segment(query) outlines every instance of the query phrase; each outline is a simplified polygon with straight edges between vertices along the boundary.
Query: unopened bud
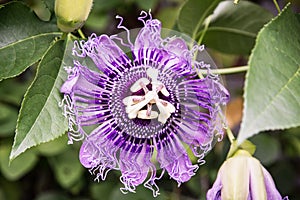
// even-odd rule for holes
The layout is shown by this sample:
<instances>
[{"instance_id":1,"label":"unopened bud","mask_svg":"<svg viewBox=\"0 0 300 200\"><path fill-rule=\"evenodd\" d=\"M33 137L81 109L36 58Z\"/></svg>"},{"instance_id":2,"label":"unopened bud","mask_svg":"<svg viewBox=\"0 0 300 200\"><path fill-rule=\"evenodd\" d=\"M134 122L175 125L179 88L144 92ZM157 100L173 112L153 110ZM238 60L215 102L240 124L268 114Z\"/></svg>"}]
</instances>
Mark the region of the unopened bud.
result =
<instances>
[{"instance_id":1,"label":"unopened bud","mask_svg":"<svg viewBox=\"0 0 300 200\"><path fill-rule=\"evenodd\" d=\"M282 198L280 194L276 188L275 184L271 176L267 170L263 167L257 159L251 156L251 154L244 150L240 149L230 158L225 161L221 167L218 173L217 179L214 184L212 188L208 191L207 196L207 200L232 200L239 199L265 200L269 200L273 199L280 200L288 200L288 197Z\"/></svg>"},{"instance_id":2,"label":"unopened bud","mask_svg":"<svg viewBox=\"0 0 300 200\"><path fill-rule=\"evenodd\" d=\"M71 32L82 27L88 17L89 14L93 3L93 0L56 0L55 3L55 11L57 19L57 24L60 29L64 32Z\"/></svg>"}]
</instances>

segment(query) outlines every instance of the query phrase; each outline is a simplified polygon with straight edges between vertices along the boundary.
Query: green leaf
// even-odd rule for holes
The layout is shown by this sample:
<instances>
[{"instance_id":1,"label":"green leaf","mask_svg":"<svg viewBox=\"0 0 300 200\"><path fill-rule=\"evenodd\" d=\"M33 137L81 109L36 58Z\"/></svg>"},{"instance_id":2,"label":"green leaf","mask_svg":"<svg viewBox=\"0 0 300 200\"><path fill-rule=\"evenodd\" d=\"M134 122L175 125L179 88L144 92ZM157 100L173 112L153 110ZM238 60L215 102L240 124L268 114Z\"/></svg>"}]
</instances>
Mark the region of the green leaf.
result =
<instances>
[{"instance_id":1,"label":"green leaf","mask_svg":"<svg viewBox=\"0 0 300 200\"><path fill-rule=\"evenodd\" d=\"M54 171L57 180L61 185L61 186L65 188L69 188L73 186L81 177L83 173L83 166L80 164L77 151L76 153L71 147L69 150L65 152L54 157L49 158L50 163Z\"/></svg>"},{"instance_id":2,"label":"green leaf","mask_svg":"<svg viewBox=\"0 0 300 200\"><path fill-rule=\"evenodd\" d=\"M12 162L9 165L9 159L10 147L7 143L7 145L1 145L0 148L0 166L2 174L4 175L6 179L13 181L18 179L24 175L33 168L37 161L38 161L37 157L34 153L30 152L27 153L22 155L17 158Z\"/></svg>"},{"instance_id":3,"label":"green leaf","mask_svg":"<svg viewBox=\"0 0 300 200\"><path fill-rule=\"evenodd\" d=\"M256 146L251 142L249 140L245 140L242 144L239 145L235 139L231 144L230 147L229 151L227 155L227 159L233 156L234 156L234 155L237 151L241 149L246 150L249 154L253 155L254 154L256 150Z\"/></svg>"},{"instance_id":4,"label":"green leaf","mask_svg":"<svg viewBox=\"0 0 300 200\"><path fill-rule=\"evenodd\" d=\"M239 144L248 138L261 131L279 129L283 129L300 126L300 94L299 90L300 82L300 23L295 14L287 6L278 17L277 17L264 27L258 35L256 43L249 61L250 68L246 76L243 117L240 131L237 139Z\"/></svg>"},{"instance_id":5,"label":"green leaf","mask_svg":"<svg viewBox=\"0 0 300 200\"><path fill-rule=\"evenodd\" d=\"M70 200L70 198L64 194L59 192L53 191L50 192L46 191L48 192L43 192L37 195L39 196L38 197L34 199L37 200Z\"/></svg>"},{"instance_id":6,"label":"green leaf","mask_svg":"<svg viewBox=\"0 0 300 200\"><path fill-rule=\"evenodd\" d=\"M29 6L41 20L45 21L49 21L51 18L51 11L48 7L47 3L43 0L25 0L25 1Z\"/></svg>"},{"instance_id":7,"label":"green leaf","mask_svg":"<svg viewBox=\"0 0 300 200\"><path fill-rule=\"evenodd\" d=\"M119 188L117 184L111 179L107 179L105 182L99 183L96 182L91 184L90 188L90 192L92 199L96 200L100 200L105 199L109 200L114 190L119 190Z\"/></svg>"},{"instance_id":8,"label":"green leaf","mask_svg":"<svg viewBox=\"0 0 300 200\"><path fill-rule=\"evenodd\" d=\"M292 157L296 157L298 158L300 154L300 127L296 127L298 128L287 129L285 132L285 135L283 135L284 137L283 141L285 149L285 155L286 155L291 158Z\"/></svg>"},{"instance_id":9,"label":"green leaf","mask_svg":"<svg viewBox=\"0 0 300 200\"><path fill-rule=\"evenodd\" d=\"M50 11L50 12L54 12L55 1L51 0L42 0L42 1Z\"/></svg>"},{"instance_id":10,"label":"green leaf","mask_svg":"<svg viewBox=\"0 0 300 200\"><path fill-rule=\"evenodd\" d=\"M294 183L298 181L298 170L297 165L296 165L292 162L286 162L286 160L283 161L279 160L282 162L277 162L270 170L269 172L271 173L275 183L281 194L290 194L294 193L291 191L295 191L295 196L289 195L289 199L298 199L298 195L299 188L297 184Z\"/></svg>"},{"instance_id":11,"label":"green leaf","mask_svg":"<svg viewBox=\"0 0 300 200\"><path fill-rule=\"evenodd\" d=\"M21 181L9 181L8 179L4 178L1 175L0 182L0 193L3 193L1 194L0 195L0 199L3 200L17 199L21 199L23 196L21 198L22 192L20 185Z\"/></svg>"},{"instance_id":12,"label":"green leaf","mask_svg":"<svg viewBox=\"0 0 300 200\"><path fill-rule=\"evenodd\" d=\"M46 53L39 64L37 74L34 81L25 95L19 115L18 120L15 138L10 158L13 159L30 147L50 141L62 135L68 128L68 122L62 114L62 110L58 105L61 100L60 88L63 82L66 78L66 73L63 67L73 64L71 53L71 50L73 43L70 39L67 40L66 49L62 40L56 42Z\"/></svg>"},{"instance_id":13,"label":"green leaf","mask_svg":"<svg viewBox=\"0 0 300 200\"><path fill-rule=\"evenodd\" d=\"M58 154L64 151L68 146L66 145L68 140L66 135L63 135L63 136L56 139L52 141L45 143L41 144L36 148L40 154L44 155L45 156L53 156Z\"/></svg>"},{"instance_id":14,"label":"green leaf","mask_svg":"<svg viewBox=\"0 0 300 200\"><path fill-rule=\"evenodd\" d=\"M5 196L4 192L2 188L0 188L0 199L6 199Z\"/></svg>"},{"instance_id":15,"label":"green leaf","mask_svg":"<svg viewBox=\"0 0 300 200\"><path fill-rule=\"evenodd\" d=\"M99 32L103 31L108 24L109 22L109 17L105 12L104 14L96 12L93 12L94 9L92 9L91 13L90 13L88 18L84 25L87 29Z\"/></svg>"},{"instance_id":16,"label":"green leaf","mask_svg":"<svg viewBox=\"0 0 300 200\"><path fill-rule=\"evenodd\" d=\"M124 1L122 0L109 0L111 1L103 0L98 0L93 2L93 8L91 12L93 12L94 9L95 11L101 13L99 12L104 12L106 13L111 10L116 8L117 7L122 7L120 6L124 5Z\"/></svg>"},{"instance_id":17,"label":"green leaf","mask_svg":"<svg viewBox=\"0 0 300 200\"><path fill-rule=\"evenodd\" d=\"M160 189L160 195L156 196L158 197L153 197L152 191L146 188L141 186L136 188L136 192L134 193L130 192L125 195L118 189L123 186L119 186L119 188L115 188L113 190L109 197L111 197L107 200L114 200L118 199L127 200L160 200L173 199L177 199L175 198L171 198L167 196L163 189ZM177 197L180 195L176 194L176 198ZM100 200L100 198L98 199Z\"/></svg>"},{"instance_id":18,"label":"green leaf","mask_svg":"<svg viewBox=\"0 0 300 200\"><path fill-rule=\"evenodd\" d=\"M21 2L13 2L6 5L0 9L0 80L16 76L23 72L27 68L39 60L47 50L54 38L61 35L54 23L47 23L39 20L33 12Z\"/></svg>"},{"instance_id":19,"label":"green leaf","mask_svg":"<svg viewBox=\"0 0 300 200\"><path fill-rule=\"evenodd\" d=\"M139 6L137 7L143 10L147 10L151 9L154 10L157 4L158 0L150 0L146 1L142 0L135 0L135 3Z\"/></svg>"},{"instance_id":20,"label":"green leaf","mask_svg":"<svg viewBox=\"0 0 300 200\"><path fill-rule=\"evenodd\" d=\"M20 81L16 79L8 79L0 82L0 90L1 102L7 103L13 105L17 107L19 106L26 91L26 90L32 81L30 76L29 80L24 80Z\"/></svg>"},{"instance_id":21,"label":"green leaf","mask_svg":"<svg viewBox=\"0 0 300 200\"><path fill-rule=\"evenodd\" d=\"M245 140L240 146L240 148L247 151L252 155L256 152L256 147L257 149L256 145L255 145L251 142L249 140Z\"/></svg>"},{"instance_id":22,"label":"green leaf","mask_svg":"<svg viewBox=\"0 0 300 200\"><path fill-rule=\"evenodd\" d=\"M179 11L179 7L168 7L160 9L160 11L156 14L156 18L160 20L162 24L162 26L166 29L173 29L176 22Z\"/></svg>"},{"instance_id":23,"label":"green leaf","mask_svg":"<svg viewBox=\"0 0 300 200\"><path fill-rule=\"evenodd\" d=\"M269 135L265 134L260 134L255 136L250 140L256 145L257 149L255 153L254 152L254 157L258 158L262 163L264 165L269 165L275 162L280 156L280 146L279 141Z\"/></svg>"},{"instance_id":24,"label":"green leaf","mask_svg":"<svg viewBox=\"0 0 300 200\"><path fill-rule=\"evenodd\" d=\"M273 16L270 12L258 5L247 1L242 1L236 5L231 1L225 1L220 3L216 9L211 17L210 23L204 38L203 37L203 42L207 47L212 48L225 53L234 54L243 54L248 55L253 47L255 43L255 39L258 32L263 26L265 24L270 21ZM199 32L198 35L199 35L203 32Z\"/></svg>"},{"instance_id":25,"label":"green leaf","mask_svg":"<svg viewBox=\"0 0 300 200\"><path fill-rule=\"evenodd\" d=\"M190 35L194 39L196 39L196 36L199 31L201 26L202 26L204 21L213 11L221 0L188 0L183 6L180 12L178 20L178 26L180 30L181 31Z\"/></svg>"},{"instance_id":26,"label":"green leaf","mask_svg":"<svg viewBox=\"0 0 300 200\"><path fill-rule=\"evenodd\" d=\"M8 105L1 103L0 104L0 137L5 137L13 135L16 126L17 116L17 109L14 108L9 105Z\"/></svg>"}]
</instances>

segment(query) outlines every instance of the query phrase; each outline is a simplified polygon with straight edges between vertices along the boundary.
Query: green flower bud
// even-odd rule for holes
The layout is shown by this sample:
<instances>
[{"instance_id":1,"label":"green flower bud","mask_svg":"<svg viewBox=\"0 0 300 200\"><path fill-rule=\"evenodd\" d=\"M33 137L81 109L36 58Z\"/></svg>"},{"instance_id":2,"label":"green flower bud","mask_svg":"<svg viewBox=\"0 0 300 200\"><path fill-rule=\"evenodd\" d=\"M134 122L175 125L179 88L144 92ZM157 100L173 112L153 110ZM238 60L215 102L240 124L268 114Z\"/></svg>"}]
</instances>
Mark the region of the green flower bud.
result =
<instances>
[{"instance_id":1,"label":"green flower bud","mask_svg":"<svg viewBox=\"0 0 300 200\"><path fill-rule=\"evenodd\" d=\"M71 32L82 27L86 20L90 12L93 2L93 0L56 0L55 3L55 11L57 19L57 24L60 29L64 32Z\"/></svg>"}]
</instances>

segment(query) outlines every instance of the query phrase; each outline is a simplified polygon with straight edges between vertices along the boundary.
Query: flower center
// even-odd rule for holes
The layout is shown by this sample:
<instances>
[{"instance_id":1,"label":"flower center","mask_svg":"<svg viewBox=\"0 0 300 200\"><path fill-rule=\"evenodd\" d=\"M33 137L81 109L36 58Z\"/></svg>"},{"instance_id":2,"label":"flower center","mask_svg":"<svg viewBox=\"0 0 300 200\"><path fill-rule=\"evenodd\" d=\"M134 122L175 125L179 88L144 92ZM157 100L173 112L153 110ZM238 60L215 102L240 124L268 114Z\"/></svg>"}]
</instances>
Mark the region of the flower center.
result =
<instances>
[{"instance_id":1,"label":"flower center","mask_svg":"<svg viewBox=\"0 0 300 200\"><path fill-rule=\"evenodd\" d=\"M138 118L143 119L153 119L158 118L158 121L164 124L171 115L171 114L175 112L175 108L172 104L167 101L160 98L158 94L160 91L163 96L167 97L170 95L163 83L162 83L157 80L158 74L158 69L149 68L147 71L147 75L151 78L151 82L146 78L141 78L134 83L129 90L134 93L142 89L145 94L143 95L135 95L129 96L123 99L123 102L126 107L126 113L128 113L129 120L130 119ZM157 107L159 112L153 110L154 103ZM151 90L146 86L151 84Z\"/></svg>"}]
</instances>

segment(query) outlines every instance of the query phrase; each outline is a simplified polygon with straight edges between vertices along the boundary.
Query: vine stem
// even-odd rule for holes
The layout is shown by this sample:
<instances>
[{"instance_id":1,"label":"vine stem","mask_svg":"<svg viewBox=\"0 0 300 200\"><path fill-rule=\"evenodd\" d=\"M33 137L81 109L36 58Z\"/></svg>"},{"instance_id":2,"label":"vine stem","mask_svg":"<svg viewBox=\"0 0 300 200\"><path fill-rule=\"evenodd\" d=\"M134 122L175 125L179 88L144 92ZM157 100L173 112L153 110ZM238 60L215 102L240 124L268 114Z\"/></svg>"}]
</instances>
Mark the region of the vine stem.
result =
<instances>
[{"instance_id":1,"label":"vine stem","mask_svg":"<svg viewBox=\"0 0 300 200\"><path fill-rule=\"evenodd\" d=\"M81 29L78 29L78 32L80 36L82 39L86 39L85 35L84 34Z\"/></svg>"},{"instance_id":2,"label":"vine stem","mask_svg":"<svg viewBox=\"0 0 300 200\"><path fill-rule=\"evenodd\" d=\"M205 25L200 37L197 44L200 45L201 44L204 37L208 29L211 19L211 14L210 17L209 15L205 21Z\"/></svg>"},{"instance_id":3,"label":"vine stem","mask_svg":"<svg viewBox=\"0 0 300 200\"><path fill-rule=\"evenodd\" d=\"M65 40L67 38L68 34L68 33L63 32L62 37L61 35L61 39Z\"/></svg>"},{"instance_id":4,"label":"vine stem","mask_svg":"<svg viewBox=\"0 0 300 200\"><path fill-rule=\"evenodd\" d=\"M230 128L228 126L226 129L227 136L231 144L235 141L235 138Z\"/></svg>"},{"instance_id":5,"label":"vine stem","mask_svg":"<svg viewBox=\"0 0 300 200\"><path fill-rule=\"evenodd\" d=\"M205 22L205 25L204 30L203 30L197 43L197 45L200 45L201 44L204 37L206 33L210 23L211 17L212 16L208 16ZM203 73L199 71L198 72L198 76L202 79L204 78ZM197 51L194 56L194 60L195 60L197 59L198 51Z\"/></svg>"},{"instance_id":6,"label":"vine stem","mask_svg":"<svg viewBox=\"0 0 300 200\"><path fill-rule=\"evenodd\" d=\"M209 71L210 73L215 74L219 74L221 75L230 74L244 72L248 70L249 68L249 66L236 66L238 67L234 67L219 69L213 69ZM207 70L199 70L198 72L202 74L207 74Z\"/></svg>"},{"instance_id":7,"label":"vine stem","mask_svg":"<svg viewBox=\"0 0 300 200\"><path fill-rule=\"evenodd\" d=\"M279 14L281 11L281 10L278 4L277 0L273 0L273 4L274 3L276 8Z\"/></svg>"}]
</instances>

